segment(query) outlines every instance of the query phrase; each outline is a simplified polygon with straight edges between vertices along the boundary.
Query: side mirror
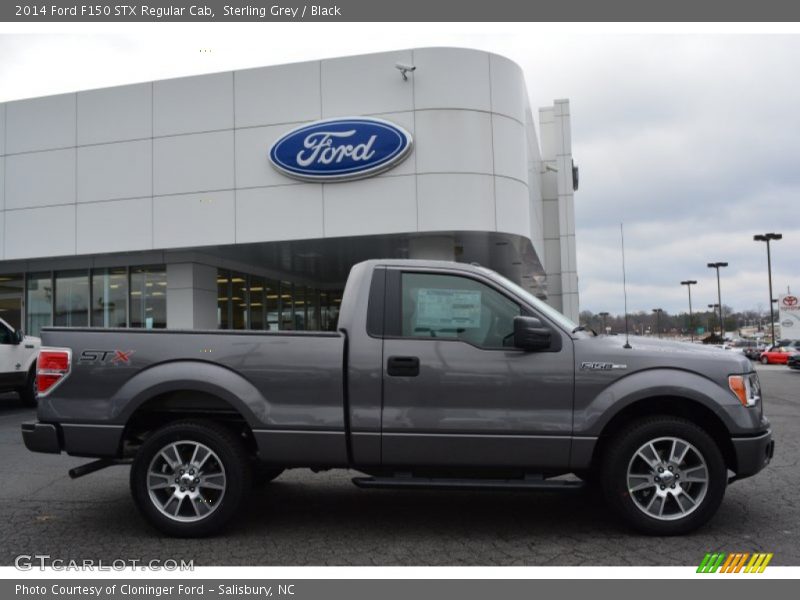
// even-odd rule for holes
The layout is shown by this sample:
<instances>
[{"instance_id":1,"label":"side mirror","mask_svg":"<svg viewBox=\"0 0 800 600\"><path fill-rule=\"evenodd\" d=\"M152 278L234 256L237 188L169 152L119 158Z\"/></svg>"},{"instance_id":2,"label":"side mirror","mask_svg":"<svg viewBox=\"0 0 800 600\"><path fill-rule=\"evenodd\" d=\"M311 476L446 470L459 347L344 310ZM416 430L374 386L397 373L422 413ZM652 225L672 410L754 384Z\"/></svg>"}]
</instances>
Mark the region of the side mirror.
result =
<instances>
[{"instance_id":1,"label":"side mirror","mask_svg":"<svg viewBox=\"0 0 800 600\"><path fill-rule=\"evenodd\" d=\"M514 318L514 346L527 351L548 350L551 345L551 339L552 333L550 329L544 326L539 318L527 316L518 316Z\"/></svg>"},{"instance_id":2,"label":"side mirror","mask_svg":"<svg viewBox=\"0 0 800 600\"><path fill-rule=\"evenodd\" d=\"M14 344L18 345L22 343L25 337L25 332L21 329L14 331L13 336L13 338Z\"/></svg>"}]
</instances>

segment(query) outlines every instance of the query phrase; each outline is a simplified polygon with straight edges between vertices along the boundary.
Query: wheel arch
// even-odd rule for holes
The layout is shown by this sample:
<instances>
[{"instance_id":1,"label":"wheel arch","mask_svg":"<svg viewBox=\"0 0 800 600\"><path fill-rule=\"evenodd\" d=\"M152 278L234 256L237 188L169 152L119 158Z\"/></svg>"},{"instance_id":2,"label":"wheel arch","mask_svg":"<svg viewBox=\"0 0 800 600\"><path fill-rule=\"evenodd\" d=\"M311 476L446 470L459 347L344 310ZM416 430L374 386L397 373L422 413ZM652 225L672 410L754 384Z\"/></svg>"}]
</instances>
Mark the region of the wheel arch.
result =
<instances>
[{"instance_id":1,"label":"wheel arch","mask_svg":"<svg viewBox=\"0 0 800 600\"><path fill-rule=\"evenodd\" d=\"M210 421L222 425L236 435L242 437L248 450L255 455L257 447L251 426L239 410L226 399L212 393L188 389L180 389L161 393L153 396L138 405L126 422L122 436L123 454L130 455L153 432L174 422L187 420Z\"/></svg>"},{"instance_id":2,"label":"wheel arch","mask_svg":"<svg viewBox=\"0 0 800 600\"><path fill-rule=\"evenodd\" d=\"M124 423L144 404L156 398L178 393L191 393L200 396L211 396L223 401L234 408L252 427L267 422L270 411L269 402L254 385L240 374L218 364L204 361L172 361L149 367L137 373L122 385L110 400L112 417L115 421Z\"/></svg>"},{"instance_id":3,"label":"wheel arch","mask_svg":"<svg viewBox=\"0 0 800 600\"><path fill-rule=\"evenodd\" d=\"M736 456L729 430L721 418L713 411L702 403L684 396L668 395L658 395L637 400L627 405L616 413L604 426L593 449L591 464L593 469L598 467L604 452L611 440L633 422L647 417L660 416L678 417L683 418L697 425L709 434L719 447L726 465L729 469L736 471Z\"/></svg>"},{"instance_id":4,"label":"wheel arch","mask_svg":"<svg viewBox=\"0 0 800 600\"><path fill-rule=\"evenodd\" d=\"M215 421L244 436L248 449L255 451L253 429L267 420L269 413L269 403L252 384L239 374L216 364L199 361L179 361L170 363L163 363L140 372L123 385L111 400L112 410L116 411L115 420L124 424L124 431L122 436L123 450L139 443L153 430L176 420L199 419Z\"/></svg>"}]
</instances>

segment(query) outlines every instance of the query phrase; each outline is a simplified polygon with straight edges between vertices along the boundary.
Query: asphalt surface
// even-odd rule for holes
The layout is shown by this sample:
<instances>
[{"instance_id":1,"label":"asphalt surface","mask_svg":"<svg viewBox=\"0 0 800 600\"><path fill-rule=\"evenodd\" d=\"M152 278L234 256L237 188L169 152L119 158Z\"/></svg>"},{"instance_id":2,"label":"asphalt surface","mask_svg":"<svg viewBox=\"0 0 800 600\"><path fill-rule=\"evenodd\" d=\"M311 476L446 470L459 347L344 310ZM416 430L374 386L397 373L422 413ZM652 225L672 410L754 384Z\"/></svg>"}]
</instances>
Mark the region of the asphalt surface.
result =
<instances>
[{"instance_id":1,"label":"asphalt surface","mask_svg":"<svg viewBox=\"0 0 800 600\"><path fill-rule=\"evenodd\" d=\"M732 484L716 517L700 531L684 537L652 538L632 533L608 516L605 507L588 492L469 492L361 490L351 484L352 473L341 471L314 474L304 469L287 472L274 482L255 491L249 505L225 534L207 540L168 539L151 529L138 514L128 492L128 466L116 466L77 480L69 480L66 470L87 460L27 452L21 441L18 425L34 416L11 395L0 396L0 501L3 507L0 522L0 565L11 565L18 554L46 554L62 560L161 559L192 560L198 565L697 565L707 551L773 552L773 565L800 565L800 374L778 366L758 367L766 400L765 410L772 422L777 445L773 463L756 477Z\"/></svg>"}]
</instances>

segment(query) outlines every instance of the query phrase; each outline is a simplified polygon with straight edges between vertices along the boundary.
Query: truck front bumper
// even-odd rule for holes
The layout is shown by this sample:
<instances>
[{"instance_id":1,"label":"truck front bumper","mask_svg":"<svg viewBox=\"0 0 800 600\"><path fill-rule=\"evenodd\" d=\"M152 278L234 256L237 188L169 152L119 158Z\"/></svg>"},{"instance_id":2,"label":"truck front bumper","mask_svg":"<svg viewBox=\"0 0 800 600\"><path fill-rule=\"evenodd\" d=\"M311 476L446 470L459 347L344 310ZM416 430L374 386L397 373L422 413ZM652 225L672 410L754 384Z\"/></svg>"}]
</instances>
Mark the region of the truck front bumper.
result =
<instances>
[{"instance_id":1,"label":"truck front bumper","mask_svg":"<svg viewBox=\"0 0 800 600\"><path fill-rule=\"evenodd\" d=\"M57 454L64 451L71 455L76 456L104 458L118 457L120 452L120 445L124 427L115 425L81 424L56 424L36 422L24 422L21 427L22 436L25 445L30 451Z\"/></svg>"},{"instance_id":2,"label":"truck front bumper","mask_svg":"<svg viewBox=\"0 0 800 600\"><path fill-rule=\"evenodd\" d=\"M737 468L734 480L745 478L756 474L768 465L774 454L775 443L773 439L771 429L755 437L737 438L733 438L732 441L736 457Z\"/></svg>"}]
</instances>

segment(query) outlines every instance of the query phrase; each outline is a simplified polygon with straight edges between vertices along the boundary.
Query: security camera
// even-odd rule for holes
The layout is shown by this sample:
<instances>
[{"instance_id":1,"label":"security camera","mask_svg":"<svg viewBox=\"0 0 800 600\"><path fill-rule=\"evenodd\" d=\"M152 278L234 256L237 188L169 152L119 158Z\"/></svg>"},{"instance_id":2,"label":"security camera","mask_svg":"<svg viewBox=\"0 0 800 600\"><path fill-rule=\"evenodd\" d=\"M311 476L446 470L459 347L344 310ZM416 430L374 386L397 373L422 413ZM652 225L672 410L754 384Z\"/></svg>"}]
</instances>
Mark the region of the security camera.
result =
<instances>
[{"instance_id":1,"label":"security camera","mask_svg":"<svg viewBox=\"0 0 800 600\"><path fill-rule=\"evenodd\" d=\"M408 80L407 73L416 71L416 66L401 63L397 63L395 66L401 73L403 80L406 81Z\"/></svg>"}]
</instances>

